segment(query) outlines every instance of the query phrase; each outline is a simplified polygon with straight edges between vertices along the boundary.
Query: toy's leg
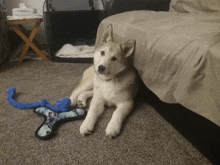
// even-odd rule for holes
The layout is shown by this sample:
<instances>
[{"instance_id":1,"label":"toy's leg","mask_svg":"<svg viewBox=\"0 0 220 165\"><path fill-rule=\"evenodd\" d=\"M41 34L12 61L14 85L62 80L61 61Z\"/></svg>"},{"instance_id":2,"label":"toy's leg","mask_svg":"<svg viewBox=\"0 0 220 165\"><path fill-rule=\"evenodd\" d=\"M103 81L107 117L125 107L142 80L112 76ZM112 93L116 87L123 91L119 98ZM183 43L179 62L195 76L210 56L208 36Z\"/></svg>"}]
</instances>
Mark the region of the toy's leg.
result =
<instances>
[{"instance_id":1,"label":"toy's leg","mask_svg":"<svg viewBox=\"0 0 220 165\"><path fill-rule=\"evenodd\" d=\"M78 107L82 108L86 107L86 103L87 99L92 97L93 95L93 90L89 91L86 91L80 94L78 98L77 105Z\"/></svg>"},{"instance_id":2,"label":"toy's leg","mask_svg":"<svg viewBox=\"0 0 220 165\"><path fill-rule=\"evenodd\" d=\"M35 136L39 138L40 139L46 139L50 137L53 130L53 128L54 124L58 122L61 118L57 115L59 114L55 112L50 110L50 109L43 107L41 107L34 110L34 112L38 114L46 117L46 119L43 124L39 127L35 133Z\"/></svg>"},{"instance_id":3,"label":"toy's leg","mask_svg":"<svg viewBox=\"0 0 220 165\"><path fill-rule=\"evenodd\" d=\"M129 114L133 107L133 102L131 99L131 101L119 104L116 109L107 127L105 133L106 131L106 136L109 136L111 138L116 137L120 132L122 125L123 122L126 116Z\"/></svg>"},{"instance_id":4,"label":"toy's leg","mask_svg":"<svg viewBox=\"0 0 220 165\"><path fill-rule=\"evenodd\" d=\"M34 110L34 112L38 114L40 114L44 116L48 116L48 115L53 113L56 114L54 113L58 114L57 113L53 111L48 108L44 107L41 107Z\"/></svg>"},{"instance_id":5,"label":"toy's leg","mask_svg":"<svg viewBox=\"0 0 220 165\"><path fill-rule=\"evenodd\" d=\"M71 102L71 106L76 106L78 98L78 97L81 93L85 91L89 91L93 89L93 78L95 74L95 72L93 66L89 67L83 74L83 75L82 79L80 83L73 91L70 97Z\"/></svg>"},{"instance_id":6,"label":"toy's leg","mask_svg":"<svg viewBox=\"0 0 220 165\"><path fill-rule=\"evenodd\" d=\"M80 128L80 132L83 136L87 135L92 134L92 132L94 128L96 121L101 114L103 113L104 109L104 105L105 101L101 98L97 96L94 95L91 102L90 107L87 114L86 118L82 124Z\"/></svg>"}]
</instances>

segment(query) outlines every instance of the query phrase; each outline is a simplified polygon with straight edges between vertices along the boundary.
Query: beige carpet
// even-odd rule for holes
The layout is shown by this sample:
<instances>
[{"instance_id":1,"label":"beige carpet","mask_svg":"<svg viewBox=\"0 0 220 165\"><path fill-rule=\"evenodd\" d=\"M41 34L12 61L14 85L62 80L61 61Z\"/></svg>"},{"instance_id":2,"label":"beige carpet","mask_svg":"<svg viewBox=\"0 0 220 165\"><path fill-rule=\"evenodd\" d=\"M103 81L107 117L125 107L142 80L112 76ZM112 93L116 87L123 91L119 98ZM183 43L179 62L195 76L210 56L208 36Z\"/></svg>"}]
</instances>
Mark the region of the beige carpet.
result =
<instances>
[{"instance_id":1,"label":"beige carpet","mask_svg":"<svg viewBox=\"0 0 220 165\"><path fill-rule=\"evenodd\" d=\"M7 102L7 89L14 86L17 88L16 100L23 103L37 102L44 98L53 104L58 100L69 97L72 91L80 81L83 71L92 64L59 63L40 61L31 61L25 60L19 67L14 63L6 63L0 66L0 164L9 165L28 165L32 164L37 165L44 165L55 164L59 165L92 164L102 165L107 164L117 165L148 164L173 164L177 165L196 164L203 165L211 164L209 160L199 151L155 110L152 106L145 102L145 98L137 99L136 107L132 114L126 120L121 133L118 138L111 140L105 137L105 129L114 109L107 109L103 115L99 119L93 135L86 137L81 137L79 130L82 120L68 122L60 126L55 137L51 140L45 141L37 139L34 135L36 130L44 120L44 118L34 113L32 109L26 110L20 110L15 108Z\"/></svg>"}]
</instances>

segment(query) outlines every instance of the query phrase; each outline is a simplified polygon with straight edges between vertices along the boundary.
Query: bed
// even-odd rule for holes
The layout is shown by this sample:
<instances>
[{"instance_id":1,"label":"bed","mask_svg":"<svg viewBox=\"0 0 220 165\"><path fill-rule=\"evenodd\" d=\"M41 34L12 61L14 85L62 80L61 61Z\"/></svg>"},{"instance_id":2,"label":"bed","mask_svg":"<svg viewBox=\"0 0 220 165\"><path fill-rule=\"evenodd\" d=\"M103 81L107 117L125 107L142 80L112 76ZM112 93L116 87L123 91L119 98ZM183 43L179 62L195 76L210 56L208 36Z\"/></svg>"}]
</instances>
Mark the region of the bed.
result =
<instances>
[{"instance_id":1,"label":"bed","mask_svg":"<svg viewBox=\"0 0 220 165\"><path fill-rule=\"evenodd\" d=\"M112 24L113 28L113 37L116 42L123 42L132 39L136 39L136 46L134 54L134 64L141 78L147 87L163 101L167 103L178 103L192 111L208 119L220 127L220 0L196 0L192 1L184 0L171 0L168 12L162 11L159 12L147 10L142 10L125 12L108 17L100 23L97 33L96 44L98 44L102 33L107 25Z\"/></svg>"}]
</instances>

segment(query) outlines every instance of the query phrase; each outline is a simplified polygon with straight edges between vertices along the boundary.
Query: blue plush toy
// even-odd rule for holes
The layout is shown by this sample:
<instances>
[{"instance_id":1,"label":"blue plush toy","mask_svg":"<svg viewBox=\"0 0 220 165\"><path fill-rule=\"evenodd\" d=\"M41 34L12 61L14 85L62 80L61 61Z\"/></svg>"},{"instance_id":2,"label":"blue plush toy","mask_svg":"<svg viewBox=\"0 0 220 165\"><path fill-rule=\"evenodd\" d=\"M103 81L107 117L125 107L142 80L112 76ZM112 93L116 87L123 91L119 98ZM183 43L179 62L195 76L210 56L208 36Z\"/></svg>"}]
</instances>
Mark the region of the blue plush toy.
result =
<instances>
[{"instance_id":1,"label":"blue plush toy","mask_svg":"<svg viewBox=\"0 0 220 165\"><path fill-rule=\"evenodd\" d=\"M15 107L21 109L26 109L42 107L46 107L54 111L55 112L59 113L62 112L68 112L70 108L70 106L71 100L69 98L65 98L62 100L58 100L56 104L57 106L58 107L53 107L46 99L42 99L41 102L27 103L20 103L15 100L14 101L14 96L16 92L16 88L15 87L11 87L13 88L8 89L8 99L7 97L8 102L14 106Z\"/></svg>"},{"instance_id":2,"label":"blue plush toy","mask_svg":"<svg viewBox=\"0 0 220 165\"><path fill-rule=\"evenodd\" d=\"M27 109L36 108L34 112L42 116L44 116L45 120L35 133L35 135L37 138L45 140L51 138L54 134L55 136L55 131L58 125L59 125L63 122L86 118L85 117L87 112L83 109L79 108L73 109L75 110L70 110L70 105L71 101L69 98L65 98L62 100L58 100L56 104L57 106L58 107L53 107L48 101L44 99L40 102L30 103L20 103L13 99L16 92L16 88L15 87L8 89L8 96L7 101L15 107L21 109Z\"/></svg>"}]
</instances>

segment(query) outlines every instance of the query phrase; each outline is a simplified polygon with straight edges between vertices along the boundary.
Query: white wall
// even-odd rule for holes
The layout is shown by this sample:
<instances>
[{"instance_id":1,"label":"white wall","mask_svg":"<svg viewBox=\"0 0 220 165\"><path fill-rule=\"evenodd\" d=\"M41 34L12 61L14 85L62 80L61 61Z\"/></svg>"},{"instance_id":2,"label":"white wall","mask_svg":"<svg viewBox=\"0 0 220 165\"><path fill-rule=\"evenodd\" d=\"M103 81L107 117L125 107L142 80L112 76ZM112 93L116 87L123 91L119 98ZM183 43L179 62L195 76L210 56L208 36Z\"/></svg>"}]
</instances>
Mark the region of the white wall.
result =
<instances>
[{"instance_id":1,"label":"white wall","mask_svg":"<svg viewBox=\"0 0 220 165\"><path fill-rule=\"evenodd\" d=\"M6 6L8 10L7 14L10 15L12 15L12 9L14 8L18 8L20 3L26 2L25 3L28 8L36 8L38 12L38 13L42 14L43 12L43 4L45 0L3 0L5 5ZM74 8L78 9L80 8L87 9L88 11L89 7L88 4L88 0L51 0L51 1L56 3L58 5L54 5L54 6L58 11L60 7L60 10L74 10ZM37 34L36 35L36 39L40 40L42 43L46 43L45 36L44 24L42 21L42 23ZM97 9L101 9L102 11L102 7L101 0L94 0L95 2L95 8ZM30 25L26 25L25 28L30 29L32 29L33 25L31 23ZM74 1L74 3L72 2ZM71 6L70 4L71 2Z\"/></svg>"},{"instance_id":2,"label":"white wall","mask_svg":"<svg viewBox=\"0 0 220 165\"><path fill-rule=\"evenodd\" d=\"M53 4L52 8L56 10L57 11L62 11L62 10L66 11L71 10L69 11L74 10L90 10L91 8L91 6L89 6L88 0L51 0L51 1ZM98 10L103 10L103 6L102 5L101 0L93 0L95 9Z\"/></svg>"},{"instance_id":3,"label":"white wall","mask_svg":"<svg viewBox=\"0 0 220 165\"><path fill-rule=\"evenodd\" d=\"M19 4L25 2L26 6L29 8L36 8L38 12L42 14L42 12L44 0L4 0L4 3L8 10L7 13L8 15L12 15L12 9L15 8L19 8ZM45 38L44 23L42 22L38 32L36 35L36 39L42 42L42 44L45 44L46 42ZM34 25L32 24L28 24L30 25L27 25L24 27L31 30Z\"/></svg>"},{"instance_id":4,"label":"white wall","mask_svg":"<svg viewBox=\"0 0 220 165\"><path fill-rule=\"evenodd\" d=\"M14 8L18 8L20 3L23 3L24 2L28 8L36 8L40 14L41 12L42 14L42 9L44 1L45 0L3 0L5 5L8 9L8 15L11 15L12 13L12 9Z\"/></svg>"}]
</instances>

